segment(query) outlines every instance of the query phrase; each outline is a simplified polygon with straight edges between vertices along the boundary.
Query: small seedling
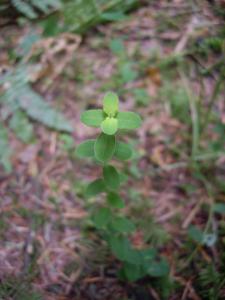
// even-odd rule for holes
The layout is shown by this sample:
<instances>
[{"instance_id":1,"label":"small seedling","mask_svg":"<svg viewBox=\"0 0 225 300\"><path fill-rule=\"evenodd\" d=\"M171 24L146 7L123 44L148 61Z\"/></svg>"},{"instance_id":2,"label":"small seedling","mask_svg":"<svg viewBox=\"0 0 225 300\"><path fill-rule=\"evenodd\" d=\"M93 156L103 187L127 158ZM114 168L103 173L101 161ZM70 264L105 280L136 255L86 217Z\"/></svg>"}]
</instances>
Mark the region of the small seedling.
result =
<instances>
[{"instance_id":1,"label":"small seedling","mask_svg":"<svg viewBox=\"0 0 225 300\"><path fill-rule=\"evenodd\" d=\"M102 166L102 177L95 180L88 185L86 191L86 197L93 197L101 193L106 193L106 203L101 208L97 207L92 217L93 224L107 243L114 256L123 263L122 268L119 273L120 278L134 281L145 276L161 277L167 275L169 270L168 265L165 259L159 259L155 249L135 249L129 239L129 234L133 233L136 229L135 224L121 213L120 209L125 208L125 204L119 193L122 177L118 169L108 162L112 159L117 159L123 161L130 159L132 155L132 149L128 144L118 140L117 133L126 130L131 130L139 128L142 122L140 117L137 113L128 111L119 111L119 100L117 95L112 92L107 92L103 99L103 109L88 110L82 113L81 117L81 121L85 124L92 127L98 127L102 130L96 140L87 140L79 145L76 150L76 154L82 158L95 158Z\"/></svg>"}]
</instances>

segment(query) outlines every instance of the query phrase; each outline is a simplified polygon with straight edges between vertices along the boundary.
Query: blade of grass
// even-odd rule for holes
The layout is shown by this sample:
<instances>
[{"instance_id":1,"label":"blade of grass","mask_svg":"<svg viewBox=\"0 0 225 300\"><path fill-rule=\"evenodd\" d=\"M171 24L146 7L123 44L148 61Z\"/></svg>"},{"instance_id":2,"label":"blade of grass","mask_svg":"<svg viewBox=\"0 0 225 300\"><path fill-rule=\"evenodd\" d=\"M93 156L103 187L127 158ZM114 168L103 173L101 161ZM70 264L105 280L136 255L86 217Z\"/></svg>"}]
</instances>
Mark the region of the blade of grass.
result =
<instances>
[{"instance_id":1,"label":"blade of grass","mask_svg":"<svg viewBox=\"0 0 225 300\"><path fill-rule=\"evenodd\" d=\"M185 90L188 96L191 114L192 128L192 138L191 155L191 159L194 160L198 152L199 142L200 135L199 132L199 116L197 108L197 100L198 100L195 95L191 92L191 89L187 79L183 72L180 70L178 70Z\"/></svg>"},{"instance_id":2,"label":"blade of grass","mask_svg":"<svg viewBox=\"0 0 225 300\"><path fill-rule=\"evenodd\" d=\"M222 84L224 79L222 74L220 74L220 76L215 85L210 99L207 111L205 114L205 117L202 123L201 134L202 135L205 131L209 123L211 112L214 105L216 101L220 91L221 84Z\"/></svg>"}]
</instances>

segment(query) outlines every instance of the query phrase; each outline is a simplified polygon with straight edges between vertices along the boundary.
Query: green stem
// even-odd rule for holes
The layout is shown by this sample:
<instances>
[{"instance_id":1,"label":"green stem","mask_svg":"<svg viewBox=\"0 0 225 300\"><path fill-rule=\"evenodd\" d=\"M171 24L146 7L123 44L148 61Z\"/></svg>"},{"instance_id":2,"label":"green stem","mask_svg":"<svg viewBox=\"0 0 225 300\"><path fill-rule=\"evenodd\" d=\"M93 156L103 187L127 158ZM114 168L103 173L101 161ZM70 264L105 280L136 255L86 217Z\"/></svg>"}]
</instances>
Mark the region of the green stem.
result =
<instances>
[{"instance_id":1,"label":"green stem","mask_svg":"<svg viewBox=\"0 0 225 300\"><path fill-rule=\"evenodd\" d=\"M211 113L213 106L216 101L217 97L219 93L220 87L223 81L223 79L222 74L216 83L212 94L212 95L210 99L209 104L207 111L205 115L205 119L203 121L201 132L201 134L203 134L208 125Z\"/></svg>"},{"instance_id":2,"label":"green stem","mask_svg":"<svg viewBox=\"0 0 225 300\"><path fill-rule=\"evenodd\" d=\"M197 101L196 97L191 93L190 89L189 84L184 74L181 70L177 70L179 71L182 82L188 96L191 114L192 126L192 138L191 155L191 159L194 160L198 152L199 140L199 119L197 107L196 103Z\"/></svg>"},{"instance_id":3,"label":"green stem","mask_svg":"<svg viewBox=\"0 0 225 300\"><path fill-rule=\"evenodd\" d=\"M200 180L202 181L203 185L204 185L208 195L211 200L208 217L208 219L206 223L205 227L203 231L203 235L207 233L208 232L213 221L214 216L213 207L214 204L212 190L211 184L208 181L204 176L201 176ZM188 266L194 258L196 254L198 251L198 246L197 246L190 255L186 261L184 265L179 271L180 271L186 268L186 266Z\"/></svg>"}]
</instances>

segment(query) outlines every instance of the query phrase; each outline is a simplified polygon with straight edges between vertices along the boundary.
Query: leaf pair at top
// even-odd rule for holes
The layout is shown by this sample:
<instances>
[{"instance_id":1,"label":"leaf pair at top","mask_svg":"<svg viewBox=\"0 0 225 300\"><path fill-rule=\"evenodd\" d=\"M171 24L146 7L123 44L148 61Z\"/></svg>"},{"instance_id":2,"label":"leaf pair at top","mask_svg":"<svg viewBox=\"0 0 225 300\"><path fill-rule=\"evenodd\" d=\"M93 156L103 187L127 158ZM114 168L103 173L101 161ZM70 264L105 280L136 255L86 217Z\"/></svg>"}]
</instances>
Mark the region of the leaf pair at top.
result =
<instances>
[{"instance_id":1,"label":"leaf pair at top","mask_svg":"<svg viewBox=\"0 0 225 300\"><path fill-rule=\"evenodd\" d=\"M85 124L92 127L101 127L102 132L108 135L114 135L118 129L125 129L129 130L138 128L141 124L141 119L139 115L133 112L119 112L119 100L116 94L112 92L105 93L103 100L103 109L98 109L88 110L82 113L81 117L81 121Z\"/></svg>"}]
</instances>

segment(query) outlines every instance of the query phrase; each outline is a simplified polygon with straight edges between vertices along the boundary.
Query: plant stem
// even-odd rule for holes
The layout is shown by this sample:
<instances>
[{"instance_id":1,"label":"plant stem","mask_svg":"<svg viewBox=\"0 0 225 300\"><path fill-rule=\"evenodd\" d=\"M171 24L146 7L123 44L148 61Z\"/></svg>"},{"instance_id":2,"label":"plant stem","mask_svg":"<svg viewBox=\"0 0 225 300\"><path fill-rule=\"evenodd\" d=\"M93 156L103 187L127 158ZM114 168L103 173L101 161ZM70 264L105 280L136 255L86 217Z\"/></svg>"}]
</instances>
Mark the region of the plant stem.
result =
<instances>
[{"instance_id":1,"label":"plant stem","mask_svg":"<svg viewBox=\"0 0 225 300\"><path fill-rule=\"evenodd\" d=\"M210 99L208 109L205 115L205 118L202 125L201 134L203 134L208 125L211 113L213 106L216 101L217 97L219 93L220 87L223 81L223 77L221 74L217 82L216 83Z\"/></svg>"},{"instance_id":2,"label":"plant stem","mask_svg":"<svg viewBox=\"0 0 225 300\"><path fill-rule=\"evenodd\" d=\"M197 107L196 102L197 99L196 98L190 91L189 83L181 70L178 70L185 89L188 96L191 114L192 126L192 138L191 155L191 159L194 160L198 152L199 140L199 119Z\"/></svg>"}]
</instances>

